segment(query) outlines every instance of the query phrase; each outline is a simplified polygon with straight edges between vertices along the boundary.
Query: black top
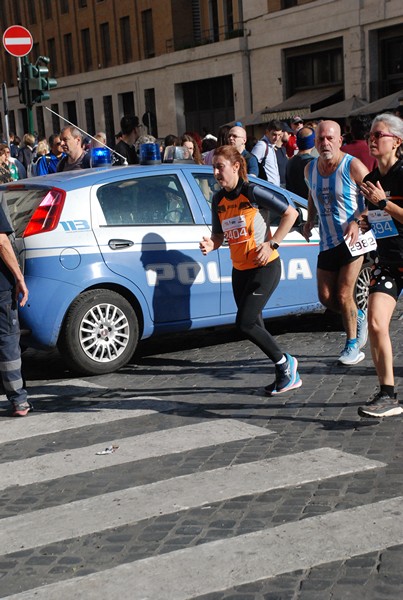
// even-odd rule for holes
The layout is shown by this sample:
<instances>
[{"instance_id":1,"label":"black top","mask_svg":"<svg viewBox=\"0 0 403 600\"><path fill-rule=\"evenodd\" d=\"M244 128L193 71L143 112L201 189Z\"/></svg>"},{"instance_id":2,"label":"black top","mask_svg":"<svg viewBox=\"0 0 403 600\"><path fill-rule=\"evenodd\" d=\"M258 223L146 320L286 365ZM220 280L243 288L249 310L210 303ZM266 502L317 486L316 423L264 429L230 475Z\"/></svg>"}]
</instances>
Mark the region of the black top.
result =
<instances>
[{"instance_id":1,"label":"black top","mask_svg":"<svg viewBox=\"0 0 403 600\"><path fill-rule=\"evenodd\" d=\"M122 140L115 146L115 151L126 158L128 165L134 164L138 164L139 161L135 147L132 144L131 146ZM114 165L122 165L123 161L120 157L115 154L115 160Z\"/></svg>"},{"instance_id":2,"label":"black top","mask_svg":"<svg viewBox=\"0 0 403 600\"><path fill-rule=\"evenodd\" d=\"M288 161L286 150L284 146L279 147L275 145L273 147L275 151L278 167L280 178L280 185L285 188L286 182L286 169Z\"/></svg>"},{"instance_id":3,"label":"black top","mask_svg":"<svg viewBox=\"0 0 403 600\"><path fill-rule=\"evenodd\" d=\"M378 180L385 192L385 197L403 208L403 159L399 159L384 176L380 175L378 167L365 176L364 181L369 181L375 184ZM379 258L383 264L399 265L403 266L403 224L392 218L398 232L397 236L377 239L377 247ZM374 210L379 210L379 207L367 201L369 211Z\"/></svg>"},{"instance_id":4,"label":"black top","mask_svg":"<svg viewBox=\"0 0 403 600\"><path fill-rule=\"evenodd\" d=\"M306 153L296 155L289 159L286 168L286 189L304 198L308 199L308 194L309 192L308 187L305 181L304 172L305 167L314 157L310 154Z\"/></svg>"}]
</instances>

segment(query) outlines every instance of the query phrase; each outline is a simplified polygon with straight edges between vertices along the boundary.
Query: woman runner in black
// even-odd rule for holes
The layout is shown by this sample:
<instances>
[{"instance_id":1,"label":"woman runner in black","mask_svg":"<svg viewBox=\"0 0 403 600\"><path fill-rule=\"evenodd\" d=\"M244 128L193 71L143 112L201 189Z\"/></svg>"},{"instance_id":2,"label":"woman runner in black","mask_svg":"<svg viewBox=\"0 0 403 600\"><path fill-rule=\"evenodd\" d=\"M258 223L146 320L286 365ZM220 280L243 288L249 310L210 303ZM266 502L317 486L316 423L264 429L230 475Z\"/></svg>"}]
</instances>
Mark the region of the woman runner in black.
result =
<instances>
[{"instance_id":1,"label":"woman runner in black","mask_svg":"<svg viewBox=\"0 0 403 600\"><path fill-rule=\"evenodd\" d=\"M367 200L368 208L368 218L377 239L377 254L369 289L368 312L368 327L372 356L381 389L363 406L359 407L358 412L361 416L378 417L396 416L403 413L403 408L397 400L394 386L393 353L389 330L390 321L403 287L403 121L399 117L389 114L379 114L373 121L369 137L369 148L371 155L377 159L378 166L365 177L361 189Z\"/></svg>"},{"instance_id":2,"label":"woman runner in black","mask_svg":"<svg viewBox=\"0 0 403 600\"><path fill-rule=\"evenodd\" d=\"M215 151L213 162L214 176L222 189L214 195L212 203L212 237L204 237L200 244L200 249L204 255L220 247L225 238L229 245L233 265L232 278L233 291L238 310L236 320L236 324L239 330L259 347L275 363L275 381L264 389L268 395L276 395L300 387L302 383L297 370L298 363L296 358L281 351L277 343L265 327L262 316L262 310L279 283L281 275L281 268L278 247L295 222L298 213L281 195L247 181L246 161L233 146L222 146ZM281 216L280 222L275 234L275 238L271 238L269 219L269 210Z\"/></svg>"}]
</instances>

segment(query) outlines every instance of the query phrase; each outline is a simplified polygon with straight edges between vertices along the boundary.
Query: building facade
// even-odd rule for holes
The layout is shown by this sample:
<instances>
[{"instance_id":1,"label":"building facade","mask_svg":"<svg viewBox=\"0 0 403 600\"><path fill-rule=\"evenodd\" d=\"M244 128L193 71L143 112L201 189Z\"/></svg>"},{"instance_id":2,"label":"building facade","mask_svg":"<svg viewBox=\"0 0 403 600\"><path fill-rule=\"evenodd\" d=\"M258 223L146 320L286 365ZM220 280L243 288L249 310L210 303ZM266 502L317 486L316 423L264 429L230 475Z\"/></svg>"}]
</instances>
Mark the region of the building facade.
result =
<instances>
[{"instance_id":1,"label":"building facade","mask_svg":"<svg viewBox=\"0 0 403 600\"><path fill-rule=\"evenodd\" d=\"M180 134L186 130L216 132L221 124L236 119L258 115L266 108L265 119L302 114L354 95L370 101L403 88L403 4L400 0L174 0L20 0L2 0L0 19L2 33L9 25L22 24L32 33L34 45L28 59L34 63L39 56L49 56L49 73L58 80L58 87L51 91L51 100L34 106L34 124L40 136L60 131L64 117L92 134L104 129L111 145L122 114L137 114L153 134L161 137L171 133ZM27 128L26 108L19 103L17 80L18 60L3 50L0 54L0 73L8 88L10 129L21 135ZM1 104L2 121L5 113Z\"/></svg>"}]
</instances>

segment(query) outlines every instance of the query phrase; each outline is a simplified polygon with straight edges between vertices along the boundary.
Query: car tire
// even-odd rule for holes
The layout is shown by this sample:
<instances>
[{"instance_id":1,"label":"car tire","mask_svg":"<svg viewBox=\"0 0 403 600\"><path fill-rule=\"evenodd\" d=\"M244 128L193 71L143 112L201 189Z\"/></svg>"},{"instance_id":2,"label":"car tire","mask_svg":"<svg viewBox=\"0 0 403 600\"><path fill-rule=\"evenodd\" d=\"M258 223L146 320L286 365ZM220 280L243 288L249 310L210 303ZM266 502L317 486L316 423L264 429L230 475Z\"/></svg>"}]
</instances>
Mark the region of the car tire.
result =
<instances>
[{"instance_id":1,"label":"car tire","mask_svg":"<svg viewBox=\"0 0 403 600\"><path fill-rule=\"evenodd\" d=\"M357 279L355 287L355 298L357 306L360 309L366 311L368 306L369 286L372 271L371 262L367 262L363 264L363 265Z\"/></svg>"},{"instance_id":2,"label":"car tire","mask_svg":"<svg viewBox=\"0 0 403 600\"><path fill-rule=\"evenodd\" d=\"M122 295L110 290L99 290L95 289L82 293L71 305L65 318L58 344L59 350L69 367L80 374L93 375L109 373L121 368L130 360L137 346L139 335L138 322L135 311L128 301Z\"/></svg>"}]
</instances>

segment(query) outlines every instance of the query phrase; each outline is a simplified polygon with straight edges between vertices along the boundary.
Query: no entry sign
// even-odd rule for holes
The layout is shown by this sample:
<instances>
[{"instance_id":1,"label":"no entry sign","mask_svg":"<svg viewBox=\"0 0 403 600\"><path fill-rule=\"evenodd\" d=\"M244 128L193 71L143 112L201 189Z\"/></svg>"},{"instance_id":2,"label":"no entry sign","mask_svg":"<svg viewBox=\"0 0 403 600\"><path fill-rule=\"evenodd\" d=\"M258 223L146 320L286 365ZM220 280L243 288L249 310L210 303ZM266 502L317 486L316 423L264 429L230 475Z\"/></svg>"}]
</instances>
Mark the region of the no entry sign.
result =
<instances>
[{"instance_id":1,"label":"no entry sign","mask_svg":"<svg viewBox=\"0 0 403 600\"><path fill-rule=\"evenodd\" d=\"M24 57L31 51L33 44L33 39L31 33L24 27L17 25L8 27L3 36L3 44L6 51L14 57Z\"/></svg>"}]
</instances>

